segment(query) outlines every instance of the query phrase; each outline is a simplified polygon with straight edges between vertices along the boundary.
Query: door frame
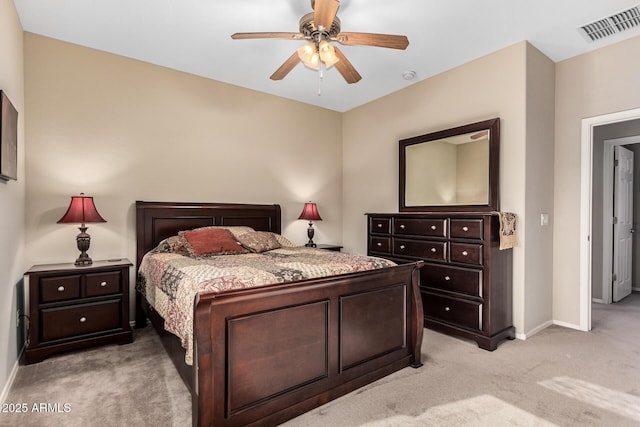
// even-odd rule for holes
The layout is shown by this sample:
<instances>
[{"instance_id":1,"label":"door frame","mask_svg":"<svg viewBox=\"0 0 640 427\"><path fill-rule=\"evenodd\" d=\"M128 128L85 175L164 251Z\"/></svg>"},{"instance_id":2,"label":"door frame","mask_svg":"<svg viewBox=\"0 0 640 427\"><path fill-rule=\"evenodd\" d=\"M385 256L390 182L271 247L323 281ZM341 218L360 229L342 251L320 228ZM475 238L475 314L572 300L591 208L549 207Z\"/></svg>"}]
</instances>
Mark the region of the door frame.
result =
<instances>
[{"instance_id":1,"label":"door frame","mask_svg":"<svg viewBox=\"0 0 640 427\"><path fill-rule=\"evenodd\" d=\"M581 182L580 205L580 262L579 305L579 329L585 331L591 330L592 277L591 269L592 247L590 238L593 230L592 217L593 183L592 165L593 153L593 127L626 121L640 119L640 108L618 112L582 119L581 124Z\"/></svg>"},{"instance_id":2,"label":"door frame","mask_svg":"<svg viewBox=\"0 0 640 427\"><path fill-rule=\"evenodd\" d=\"M635 136L611 139L604 140L603 165L603 203L605 212L613 212L614 205L613 201L614 181L614 147L617 146L635 144L640 143L640 134ZM613 257L613 234L611 217L608 222L606 217L603 217L602 229L603 245L602 264L603 268L602 285L602 299L593 301L608 304L612 304L612 286L611 286L613 271L612 261Z\"/></svg>"}]
</instances>

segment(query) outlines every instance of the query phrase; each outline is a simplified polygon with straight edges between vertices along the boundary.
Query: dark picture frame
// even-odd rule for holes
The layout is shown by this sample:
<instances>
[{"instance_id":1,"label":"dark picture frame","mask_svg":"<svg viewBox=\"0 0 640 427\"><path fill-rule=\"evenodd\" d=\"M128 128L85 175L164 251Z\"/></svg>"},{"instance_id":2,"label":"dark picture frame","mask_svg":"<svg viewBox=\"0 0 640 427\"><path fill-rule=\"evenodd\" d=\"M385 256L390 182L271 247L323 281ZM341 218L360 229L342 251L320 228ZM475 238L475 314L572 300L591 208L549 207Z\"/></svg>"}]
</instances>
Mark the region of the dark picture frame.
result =
<instances>
[{"instance_id":1,"label":"dark picture frame","mask_svg":"<svg viewBox=\"0 0 640 427\"><path fill-rule=\"evenodd\" d=\"M18 113L4 91L0 91L0 102L1 106L0 123L0 179L5 180L17 180L17 141L18 119Z\"/></svg>"}]
</instances>

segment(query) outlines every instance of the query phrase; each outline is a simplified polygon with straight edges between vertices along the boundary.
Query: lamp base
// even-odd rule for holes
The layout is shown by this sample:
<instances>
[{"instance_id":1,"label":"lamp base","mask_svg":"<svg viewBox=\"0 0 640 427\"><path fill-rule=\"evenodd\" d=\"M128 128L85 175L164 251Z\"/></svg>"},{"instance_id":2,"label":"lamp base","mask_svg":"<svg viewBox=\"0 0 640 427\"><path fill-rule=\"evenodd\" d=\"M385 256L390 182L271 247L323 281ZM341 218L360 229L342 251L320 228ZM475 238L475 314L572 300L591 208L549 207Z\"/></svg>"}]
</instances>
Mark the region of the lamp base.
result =
<instances>
[{"instance_id":1,"label":"lamp base","mask_svg":"<svg viewBox=\"0 0 640 427\"><path fill-rule=\"evenodd\" d=\"M80 255L75 262L75 266L83 266L92 265L92 260L86 252L90 246L90 234L86 233L87 227L82 224L82 226L78 228L81 232L76 236L78 250L82 251Z\"/></svg>"},{"instance_id":2,"label":"lamp base","mask_svg":"<svg viewBox=\"0 0 640 427\"><path fill-rule=\"evenodd\" d=\"M314 247L318 246L313 242L314 233L314 229L312 223L312 221L310 221L309 224L309 226L307 230L307 236L309 240L305 245L307 247Z\"/></svg>"}]
</instances>

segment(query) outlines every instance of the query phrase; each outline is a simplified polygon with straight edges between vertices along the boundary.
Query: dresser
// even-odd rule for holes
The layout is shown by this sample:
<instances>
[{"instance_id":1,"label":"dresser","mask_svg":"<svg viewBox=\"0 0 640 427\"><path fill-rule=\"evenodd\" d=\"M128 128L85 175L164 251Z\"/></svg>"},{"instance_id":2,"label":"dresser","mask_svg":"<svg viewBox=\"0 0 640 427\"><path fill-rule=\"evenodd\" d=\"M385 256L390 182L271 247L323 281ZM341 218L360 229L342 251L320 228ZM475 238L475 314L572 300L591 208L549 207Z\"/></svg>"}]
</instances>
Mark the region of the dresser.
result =
<instances>
[{"instance_id":1,"label":"dresser","mask_svg":"<svg viewBox=\"0 0 640 427\"><path fill-rule=\"evenodd\" d=\"M129 269L132 264L126 259L95 261L90 266L76 266L72 263L38 265L34 266L25 273L28 283L28 325L28 342L24 357L25 364L40 362L46 357L52 354L109 343L123 344L132 342L132 333L129 321Z\"/></svg>"},{"instance_id":2,"label":"dresser","mask_svg":"<svg viewBox=\"0 0 640 427\"><path fill-rule=\"evenodd\" d=\"M479 347L491 351L495 350L501 340L515 338L512 320L512 249L499 250L499 215L489 213L439 213L368 214L368 255L387 258L399 263L421 260L426 262L420 273L420 286L426 327L445 333L475 340Z\"/></svg>"}]
</instances>

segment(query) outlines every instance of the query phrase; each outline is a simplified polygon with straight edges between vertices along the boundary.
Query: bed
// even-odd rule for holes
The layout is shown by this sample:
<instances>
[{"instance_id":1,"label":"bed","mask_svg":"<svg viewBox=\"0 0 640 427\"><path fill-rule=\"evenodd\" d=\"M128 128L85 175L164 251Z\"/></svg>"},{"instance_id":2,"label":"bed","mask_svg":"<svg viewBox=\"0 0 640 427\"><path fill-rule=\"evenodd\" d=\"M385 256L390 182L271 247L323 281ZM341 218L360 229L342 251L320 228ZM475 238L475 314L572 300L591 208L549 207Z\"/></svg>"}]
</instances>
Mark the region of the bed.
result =
<instances>
[{"instance_id":1,"label":"bed","mask_svg":"<svg viewBox=\"0 0 640 427\"><path fill-rule=\"evenodd\" d=\"M419 262L373 270L216 293L200 293L193 298L193 364L185 365L185 352L179 340L163 328L164 321L145 300L142 293L136 291L136 327L144 327L148 317L161 337L164 346L192 395L193 426L276 425L405 367L420 368L423 325L423 313L418 286ZM137 201L136 205L137 269L145 255L165 239L182 231L211 226L247 226L257 230L281 234L281 213L279 205L200 203L170 203Z\"/></svg>"}]
</instances>

